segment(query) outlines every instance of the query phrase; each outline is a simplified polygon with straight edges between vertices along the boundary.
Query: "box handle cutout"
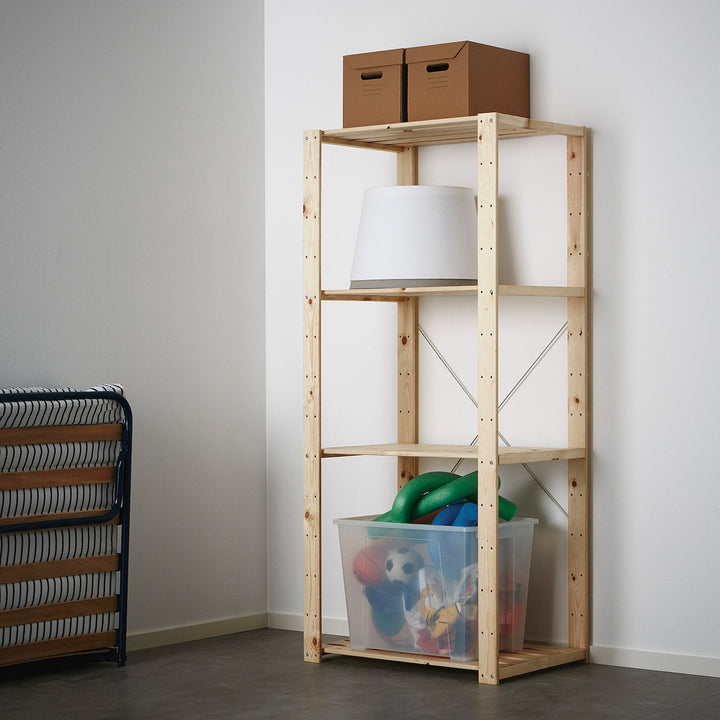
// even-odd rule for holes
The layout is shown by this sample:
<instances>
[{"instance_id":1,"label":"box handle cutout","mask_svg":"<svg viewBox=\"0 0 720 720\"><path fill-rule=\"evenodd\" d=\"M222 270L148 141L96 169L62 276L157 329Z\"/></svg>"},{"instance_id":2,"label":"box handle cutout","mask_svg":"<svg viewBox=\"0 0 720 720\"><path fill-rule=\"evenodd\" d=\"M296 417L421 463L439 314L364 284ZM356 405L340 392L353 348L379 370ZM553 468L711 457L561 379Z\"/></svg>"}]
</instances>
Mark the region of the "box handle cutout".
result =
<instances>
[{"instance_id":1,"label":"box handle cutout","mask_svg":"<svg viewBox=\"0 0 720 720\"><path fill-rule=\"evenodd\" d=\"M449 63L438 63L434 64L427 65L427 72L431 73L432 72L436 72L447 71L449 68Z\"/></svg>"},{"instance_id":2,"label":"box handle cutout","mask_svg":"<svg viewBox=\"0 0 720 720\"><path fill-rule=\"evenodd\" d=\"M382 71L369 71L361 73L361 80L367 80L380 79L383 75Z\"/></svg>"}]
</instances>

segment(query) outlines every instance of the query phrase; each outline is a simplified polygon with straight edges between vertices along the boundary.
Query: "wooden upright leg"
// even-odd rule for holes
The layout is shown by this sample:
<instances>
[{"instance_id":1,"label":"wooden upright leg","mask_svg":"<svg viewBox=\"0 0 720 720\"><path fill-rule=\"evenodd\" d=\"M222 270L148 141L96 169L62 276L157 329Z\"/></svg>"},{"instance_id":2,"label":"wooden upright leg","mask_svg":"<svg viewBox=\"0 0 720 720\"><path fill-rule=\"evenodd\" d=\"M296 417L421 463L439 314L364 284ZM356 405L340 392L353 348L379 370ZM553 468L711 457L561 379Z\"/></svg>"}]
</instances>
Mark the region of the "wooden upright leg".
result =
<instances>
[{"instance_id":1,"label":"wooden upright leg","mask_svg":"<svg viewBox=\"0 0 720 720\"><path fill-rule=\"evenodd\" d=\"M304 346L303 365L304 378L303 425L304 449L304 660L311 662L320 662L322 654L321 573L321 456L320 373L320 199L320 182L322 133L316 130L304 132L303 233L303 308Z\"/></svg>"},{"instance_id":2,"label":"wooden upright leg","mask_svg":"<svg viewBox=\"0 0 720 720\"><path fill-rule=\"evenodd\" d=\"M418 374L417 370L418 352L418 323L417 319L418 303L417 298L408 298L398 301L398 443L418 443ZM418 458L398 457L398 489L418 474Z\"/></svg>"},{"instance_id":3,"label":"wooden upright leg","mask_svg":"<svg viewBox=\"0 0 720 720\"><path fill-rule=\"evenodd\" d=\"M497 372L498 359L497 336L498 315L497 304L497 183L498 135L496 114L483 114L478 117L478 318L479 329L478 364L478 565L479 683L496 685L499 681L498 666L498 507L498 440L497 421L498 405Z\"/></svg>"},{"instance_id":4,"label":"wooden upright leg","mask_svg":"<svg viewBox=\"0 0 720 720\"><path fill-rule=\"evenodd\" d=\"M405 298L398 301L398 443L418 443L418 298ZM416 185L418 181L418 152L416 147L410 147L398 154L397 165L397 185ZM398 489L418 474L418 466L419 462L417 458L398 457Z\"/></svg>"},{"instance_id":5,"label":"wooden upright leg","mask_svg":"<svg viewBox=\"0 0 720 720\"><path fill-rule=\"evenodd\" d=\"M586 447L585 458L568 461L568 526L569 643L570 647L584 649L587 657L589 645L589 487L588 467L589 409L588 316L589 301L588 271L586 137L567 137L567 171L568 255L567 265L568 285L585 287L584 297L568 299L568 447Z\"/></svg>"}]
</instances>

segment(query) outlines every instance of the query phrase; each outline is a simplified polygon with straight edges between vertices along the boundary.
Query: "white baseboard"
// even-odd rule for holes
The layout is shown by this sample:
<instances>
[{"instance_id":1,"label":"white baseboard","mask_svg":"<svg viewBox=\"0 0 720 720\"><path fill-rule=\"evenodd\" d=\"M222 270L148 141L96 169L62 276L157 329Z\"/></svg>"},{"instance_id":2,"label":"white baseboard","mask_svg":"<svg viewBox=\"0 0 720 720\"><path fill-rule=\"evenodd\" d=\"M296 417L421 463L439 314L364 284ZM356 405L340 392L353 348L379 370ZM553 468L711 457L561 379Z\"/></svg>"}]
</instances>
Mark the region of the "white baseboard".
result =
<instances>
[{"instance_id":1,"label":"white baseboard","mask_svg":"<svg viewBox=\"0 0 720 720\"><path fill-rule=\"evenodd\" d=\"M268 627L268 613L259 613L251 615L191 625L168 628L153 631L128 634L127 641L128 652L144 649L209 638Z\"/></svg>"},{"instance_id":2,"label":"white baseboard","mask_svg":"<svg viewBox=\"0 0 720 720\"><path fill-rule=\"evenodd\" d=\"M268 613L268 627L286 630L299 631L303 631L303 620L302 615L286 613ZM342 618L323 618L323 634L348 636L349 632L348 623L346 619Z\"/></svg>"},{"instance_id":3,"label":"white baseboard","mask_svg":"<svg viewBox=\"0 0 720 720\"><path fill-rule=\"evenodd\" d=\"M715 677L720 677L720 658L636 650L592 645L590 649L590 663L623 667ZM303 626L302 615L286 613L268 613L268 627L302 632ZM348 636L348 620L335 618L324 618L323 623L323 633ZM563 645L567 643L559 641L551 644ZM539 640L543 645L547 643Z\"/></svg>"},{"instance_id":4,"label":"white baseboard","mask_svg":"<svg viewBox=\"0 0 720 720\"><path fill-rule=\"evenodd\" d=\"M592 645L590 649L590 662L600 664L668 672L716 677L720 677L720 657L714 657L667 653Z\"/></svg>"}]
</instances>

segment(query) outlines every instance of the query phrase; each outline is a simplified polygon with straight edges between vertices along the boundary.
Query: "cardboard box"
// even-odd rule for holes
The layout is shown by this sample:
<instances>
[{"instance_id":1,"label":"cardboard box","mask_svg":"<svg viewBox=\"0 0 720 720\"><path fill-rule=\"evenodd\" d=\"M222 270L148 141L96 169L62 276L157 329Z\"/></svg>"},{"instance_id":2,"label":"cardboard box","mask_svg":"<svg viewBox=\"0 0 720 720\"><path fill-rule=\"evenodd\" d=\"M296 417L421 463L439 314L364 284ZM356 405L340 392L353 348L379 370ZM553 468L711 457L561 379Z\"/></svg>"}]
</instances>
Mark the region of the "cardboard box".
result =
<instances>
[{"instance_id":1,"label":"cardboard box","mask_svg":"<svg viewBox=\"0 0 720 720\"><path fill-rule=\"evenodd\" d=\"M406 121L406 72L403 49L390 50L344 56L343 61L343 127L352 127L396 123Z\"/></svg>"},{"instance_id":2,"label":"cardboard box","mask_svg":"<svg viewBox=\"0 0 720 720\"><path fill-rule=\"evenodd\" d=\"M409 48L405 52L408 76L408 99L407 120L411 121L450 117L463 117L485 112L497 112L525 117L530 117L529 96L529 54L522 53L471 42L460 42Z\"/></svg>"},{"instance_id":3,"label":"cardboard box","mask_svg":"<svg viewBox=\"0 0 720 720\"><path fill-rule=\"evenodd\" d=\"M471 661L478 658L478 527L468 527L374 522L368 518L335 519L338 526L351 647L358 650L379 649L449 657L454 660ZM517 518L509 522L500 521L498 528L498 613L499 649L514 652L522 651L523 645L533 532L537 519Z\"/></svg>"}]
</instances>

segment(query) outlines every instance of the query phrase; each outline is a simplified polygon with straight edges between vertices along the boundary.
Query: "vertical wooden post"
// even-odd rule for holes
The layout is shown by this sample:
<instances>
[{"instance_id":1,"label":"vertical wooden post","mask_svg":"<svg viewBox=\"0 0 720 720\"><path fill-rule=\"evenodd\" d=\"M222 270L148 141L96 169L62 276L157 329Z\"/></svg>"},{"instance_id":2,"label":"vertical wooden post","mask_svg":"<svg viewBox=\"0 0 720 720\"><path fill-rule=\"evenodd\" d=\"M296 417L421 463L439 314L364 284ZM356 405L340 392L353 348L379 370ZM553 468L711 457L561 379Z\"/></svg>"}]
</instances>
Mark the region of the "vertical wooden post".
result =
<instances>
[{"instance_id":1,"label":"vertical wooden post","mask_svg":"<svg viewBox=\"0 0 720 720\"><path fill-rule=\"evenodd\" d=\"M418 443L418 297L401 299L398 303L398 443ZM416 147L409 147L397 156L397 185L416 185L418 181L418 151ZM398 457L398 489L418 474L418 458Z\"/></svg>"},{"instance_id":2,"label":"vertical wooden post","mask_svg":"<svg viewBox=\"0 0 720 720\"><path fill-rule=\"evenodd\" d=\"M568 298L568 446L586 448L585 458L568 461L568 524L569 646L575 648L584 648L587 656L589 645L589 454L589 399L588 326L590 294L588 282L587 152L585 134L581 137L567 137L567 192L568 232L567 285L585 287L585 295L580 298Z\"/></svg>"},{"instance_id":3,"label":"vertical wooden post","mask_svg":"<svg viewBox=\"0 0 720 720\"><path fill-rule=\"evenodd\" d=\"M320 262L321 202L321 155L322 133L318 130L304 132L303 157L304 174L303 189L303 326L304 330L303 355L304 388L303 411L304 465L304 660L311 662L320 662L322 654L321 573L321 471L320 324L321 306L320 297L321 267Z\"/></svg>"},{"instance_id":4,"label":"vertical wooden post","mask_svg":"<svg viewBox=\"0 0 720 720\"><path fill-rule=\"evenodd\" d=\"M498 188L498 128L497 113L478 115L478 364L478 629L479 683L494 684L499 683L498 664L498 599L497 584L498 562L498 443L497 420L498 404L497 373L498 359L497 336L498 315L497 304L497 210Z\"/></svg>"}]
</instances>

